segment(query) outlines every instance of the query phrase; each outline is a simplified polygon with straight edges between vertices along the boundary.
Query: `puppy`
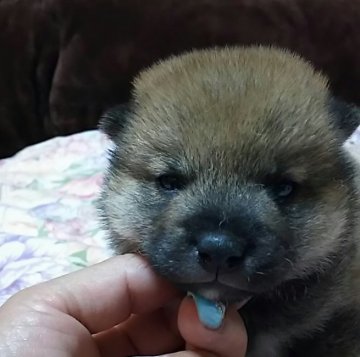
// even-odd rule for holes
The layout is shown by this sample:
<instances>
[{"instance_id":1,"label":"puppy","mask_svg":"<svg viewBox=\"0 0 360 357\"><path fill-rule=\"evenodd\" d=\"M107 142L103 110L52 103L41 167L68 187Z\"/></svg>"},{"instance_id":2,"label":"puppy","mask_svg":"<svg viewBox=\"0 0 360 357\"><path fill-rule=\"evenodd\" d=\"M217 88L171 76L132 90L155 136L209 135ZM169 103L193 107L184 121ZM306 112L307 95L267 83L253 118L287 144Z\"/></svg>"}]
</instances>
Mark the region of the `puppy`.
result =
<instances>
[{"instance_id":1,"label":"puppy","mask_svg":"<svg viewBox=\"0 0 360 357\"><path fill-rule=\"evenodd\" d=\"M156 271L185 291L191 291L213 300L247 303L240 311L245 321L249 335L248 357L297 357L303 356L351 357L360 356L359 226L358 216L357 168L343 146L345 140L360 121L356 109L333 99L325 78L299 57L273 48L252 47L203 50L168 59L141 73L135 81L132 101L129 105L116 108L105 115L101 127L113 139L114 145L100 203L102 215L116 253L136 252L146 256Z\"/></svg>"}]
</instances>

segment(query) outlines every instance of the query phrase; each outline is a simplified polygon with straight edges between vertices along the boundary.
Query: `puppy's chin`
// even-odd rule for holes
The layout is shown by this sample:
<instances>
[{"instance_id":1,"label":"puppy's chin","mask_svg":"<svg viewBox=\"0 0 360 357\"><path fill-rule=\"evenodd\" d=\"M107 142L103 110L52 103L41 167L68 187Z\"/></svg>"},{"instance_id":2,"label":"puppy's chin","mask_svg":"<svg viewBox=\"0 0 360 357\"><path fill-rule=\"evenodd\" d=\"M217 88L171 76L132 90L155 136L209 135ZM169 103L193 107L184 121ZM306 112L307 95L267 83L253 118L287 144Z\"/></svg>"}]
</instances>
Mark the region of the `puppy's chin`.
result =
<instances>
[{"instance_id":1,"label":"puppy's chin","mask_svg":"<svg viewBox=\"0 0 360 357\"><path fill-rule=\"evenodd\" d=\"M220 301L226 304L237 304L240 306L242 306L252 298L254 294L253 292L236 289L216 282L212 282L210 283L186 284L177 284L178 288L186 292L191 292L202 296L207 299L214 301Z\"/></svg>"}]
</instances>

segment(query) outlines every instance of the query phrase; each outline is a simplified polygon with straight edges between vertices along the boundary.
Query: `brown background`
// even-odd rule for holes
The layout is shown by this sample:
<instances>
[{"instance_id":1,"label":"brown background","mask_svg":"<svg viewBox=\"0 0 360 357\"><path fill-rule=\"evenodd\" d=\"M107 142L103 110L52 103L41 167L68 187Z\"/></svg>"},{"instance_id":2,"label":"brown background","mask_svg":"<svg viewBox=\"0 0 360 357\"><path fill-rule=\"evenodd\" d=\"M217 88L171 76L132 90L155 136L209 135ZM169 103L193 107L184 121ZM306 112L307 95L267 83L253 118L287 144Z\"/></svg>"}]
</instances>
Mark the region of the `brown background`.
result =
<instances>
[{"instance_id":1,"label":"brown background","mask_svg":"<svg viewBox=\"0 0 360 357\"><path fill-rule=\"evenodd\" d=\"M8 156L27 145L58 135L68 134L96 127L99 116L103 110L110 106L128 100L130 89L130 81L139 70L160 58L189 49L228 44L269 44L288 48L304 56L330 77L332 90L337 96L360 105L360 0L90 0L0 0L0 157Z\"/></svg>"}]
</instances>

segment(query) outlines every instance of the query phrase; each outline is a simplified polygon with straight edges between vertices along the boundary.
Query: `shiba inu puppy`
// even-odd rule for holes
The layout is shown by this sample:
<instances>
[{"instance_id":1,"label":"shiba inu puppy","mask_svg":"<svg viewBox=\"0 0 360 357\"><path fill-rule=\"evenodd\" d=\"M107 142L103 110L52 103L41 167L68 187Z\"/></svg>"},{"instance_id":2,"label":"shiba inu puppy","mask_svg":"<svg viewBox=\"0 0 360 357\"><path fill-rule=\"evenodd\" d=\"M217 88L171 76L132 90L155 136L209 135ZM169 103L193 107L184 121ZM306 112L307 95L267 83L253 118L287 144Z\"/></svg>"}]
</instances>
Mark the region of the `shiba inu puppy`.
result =
<instances>
[{"instance_id":1,"label":"shiba inu puppy","mask_svg":"<svg viewBox=\"0 0 360 357\"><path fill-rule=\"evenodd\" d=\"M141 73L134 82L133 98L129 105L118 107L104 115L101 126L114 142L109 169L105 179L100 207L115 253L136 252L146 256L156 271L184 290L194 292L212 300L228 302L247 302L240 312L246 322L250 343L247 357L327 356L340 357L360 356L359 222L358 218L359 206L356 165L342 145L359 122L357 109L332 98L325 78L299 57L288 52L273 48L251 47L201 50L166 60Z\"/></svg>"}]
</instances>

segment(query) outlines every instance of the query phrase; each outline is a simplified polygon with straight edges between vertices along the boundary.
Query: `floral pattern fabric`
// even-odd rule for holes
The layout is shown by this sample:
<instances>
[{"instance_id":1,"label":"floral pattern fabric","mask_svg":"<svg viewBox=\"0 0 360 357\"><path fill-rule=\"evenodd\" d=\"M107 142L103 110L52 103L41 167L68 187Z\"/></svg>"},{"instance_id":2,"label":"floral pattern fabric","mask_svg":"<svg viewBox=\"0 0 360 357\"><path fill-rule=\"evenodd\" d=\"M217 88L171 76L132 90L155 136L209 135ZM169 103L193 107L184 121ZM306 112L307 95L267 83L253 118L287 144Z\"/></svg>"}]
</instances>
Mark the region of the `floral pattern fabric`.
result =
<instances>
[{"instance_id":1,"label":"floral pattern fabric","mask_svg":"<svg viewBox=\"0 0 360 357\"><path fill-rule=\"evenodd\" d=\"M67 273L79 268L102 261L110 255L106 245L105 235L100 226L97 213L96 203L103 174L107 163L106 154L109 143L105 137L97 131L90 131L66 137L57 138L27 148L11 158L0 161L0 305L14 293L26 287Z\"/></svg>"}]
</instances>

